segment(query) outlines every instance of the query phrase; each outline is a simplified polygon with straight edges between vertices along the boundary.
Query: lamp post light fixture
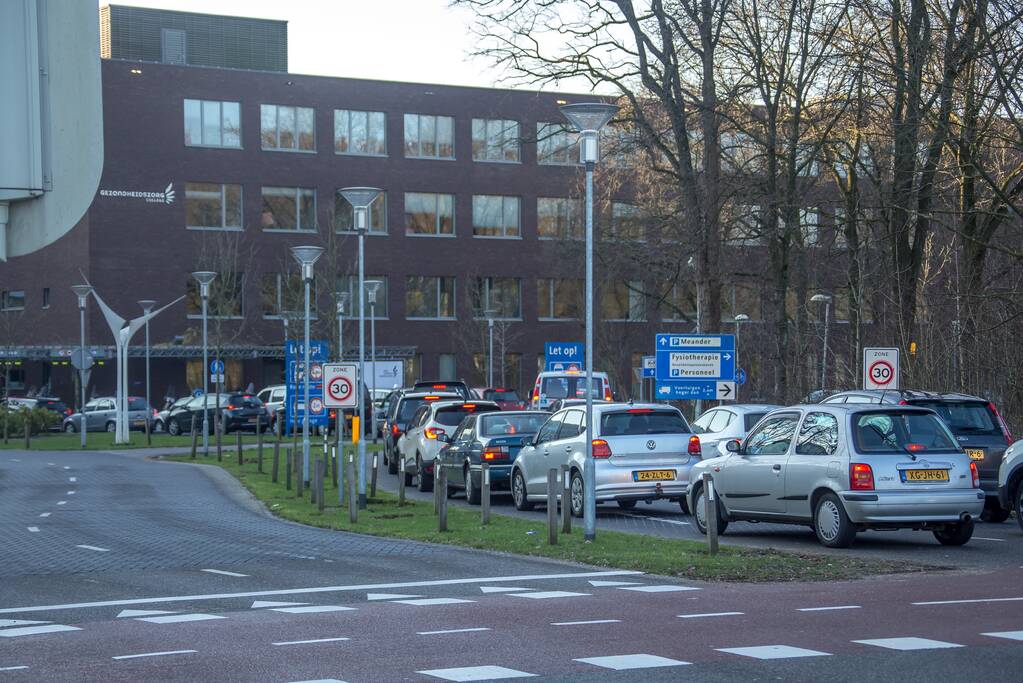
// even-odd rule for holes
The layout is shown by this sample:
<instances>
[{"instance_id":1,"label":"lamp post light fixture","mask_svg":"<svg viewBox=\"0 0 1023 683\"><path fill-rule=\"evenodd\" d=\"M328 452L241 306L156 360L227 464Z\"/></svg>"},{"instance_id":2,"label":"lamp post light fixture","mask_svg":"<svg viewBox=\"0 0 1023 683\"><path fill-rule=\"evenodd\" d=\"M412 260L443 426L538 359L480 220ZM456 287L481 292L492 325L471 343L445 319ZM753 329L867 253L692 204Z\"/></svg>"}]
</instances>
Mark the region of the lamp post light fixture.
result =
<instances>
[{"instance_id":1,"label":"lamp post light fixture","mask_svg":"<svg viewBox=\"0 0 1023 683\"><path fill-rule=\"evenodd\" d=\"M370 187L347 187L338 191L353 207L353 226L358 236L358 284L357 291L361 299L365 284L364 259L364 243L370 220L370 207L381 193L381 189ZM365 405L363 387L365 386L363 377L365 356L365 319L363 302L361 300L358 306L359 318L359 386L355 390L359 392L358 405L359 429L361 433L358 436L358 508L366 509L366 455L364 433L365 435Z\"/></svg>"},{"instance_id":2,"label":"lamp post light fixture","mask_svg":"<svg viewBox=\"0 0 1023 683\"><path fill-rule=\"evenodd\" d=\"M87 436L87 424L85 411L86 397L86 378L89 367L86 360L85 341L85 313L89 294L93 291L93 286L86 284L72 285L72 290L77 295L80 314L80 361L79 365L81 392L80 423L80 443L82 448L86 448Z\"/></svg>"},{"instance_id":3,"label":"lamp post light fixture","mask_svg":"<svg viewBox=\"0 0 1023 683\"><path fill-rule=\"evenodd\" d=\"M492 389L494 388L493 371L493 343L494 321L496 316L500 311L493 308L487 308L484 312L488 325L488 369L487 386Z\"/></svg>"},{"instance_id":4,"label":"lamp post light fixture","mask_svg":"<svg viewBox=\"0 0 1023 683\"><path fill-rule=\"evenodd\" d=\"M200 294L202 311L203 363L202 367L203 385L203 417L202 424L204 457L209 457L208 420L208 382L209 378L208 347L208 304L210 285L217 275L212 271L197 271L192 273L192 277L196 280L200 287Z\"/></svg>"},{"instance_id":5,"label":"lamp post light fixture","mask_svg":"<svg viewBox=\"0 0 1023 683\"><path fill-rule=\"evenodd\" d=\"M374 444L377 444L377 418L375 406L376 394L375 339L375 309L378 289L383 285L383 281L379 280L365 280L366 294L370 309L371 349L371 375L370 398L371 426Z\"/></svg>"},{"instance_id":6,"label":"lamp post light fixture","mask_svg":"<svg viewBox=\"0 0 1023 683\"><path fill-rule=\"evenodd\" d=\"M819 293L811 296L811 302L818 303L825 303L825 308L824 329L821 368L821 381L820 386L822 393L825 387L828 341L829 321L830 307L833 297L829 294Z\"/></svg>"},{"instance_id":7,"label":"lamp post light fixture","mask_svg":"<svg viewBox=\"0 0 1023 683\"><path fill-rule=\"evenodd\" d=\"M310 480L310 451L309 428L310 396L310 322L311 314L310 305L312 284L314 280L314 265L324 251L321 246L291 246L291 252L296 261L301 265L301 276L304 283L304 323L303 370L303 479L307 485Z\"/></svg>"},{"instance_id":8,"label":"lamp post light fixture","mask_svg":"<svg viewBox=\"0 0 1023 683\"><path fill-rule=\"evenodd\" d=\"M151 389L150 374L150 346L149 323L148 318L145 323L145 387L146 407L147 413L146 418L148 426L151 432L152 424L152 410L150 390ZM153 300L141 300L137 302L142 308L145 315L150 314L157 301Z\"/></svg>"},{"instance_id":9,"label":"lamp post light fixture","mask_svg":"<svg viewBox=\"0 0 1023 683\"><path fill-rule=\"evenodd\" d=\"M594 246L593 223L593 175L595 165L599 159L599 131L611 120L618 110L616 105L600 103L580 103L560 106L561 112L580 134L580 161L585 167L586 185L585 296L585 331L586 425L590 435L585 440L585 451L583 485L584 511L584 540L595 540L596 522L596 510L595 491L596 487L595 466L592 455L592 419L594 344L593 337L593 258Z\"/></svg>"}]
</instances>

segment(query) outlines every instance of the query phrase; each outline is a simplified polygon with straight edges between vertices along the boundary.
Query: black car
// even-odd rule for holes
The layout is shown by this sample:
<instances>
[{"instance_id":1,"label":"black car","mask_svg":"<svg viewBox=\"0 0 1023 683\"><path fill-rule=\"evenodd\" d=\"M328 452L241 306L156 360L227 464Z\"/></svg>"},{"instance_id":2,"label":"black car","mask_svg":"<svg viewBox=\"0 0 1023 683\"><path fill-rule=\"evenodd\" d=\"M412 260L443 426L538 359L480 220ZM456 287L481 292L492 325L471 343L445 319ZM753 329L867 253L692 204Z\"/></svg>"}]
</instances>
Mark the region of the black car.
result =
<instances>
[{"instance_id":1,"label":"black car","mask_svg":"<svg viewBox=\"0 0 1023 683\"><path fill-rule=\"evenodd\" d=\"M233 431L250 430L254 432L258 429L263 432L268 426L265 406L259 398L253 394L247 393L221 395L221 428L225 434Z\"/></svg>"},{"instance_id":2,"label":"black car","mask_svg":"<svg viewBox=\"0 0 1023 683\"><path fill-rule=\"evenodd\" d=\"M222 434L242 430L255 430L258 423L263 431L269 427L265 407L261 400L253 394L240 392L236 393L195 397L181 404L177 403L170 409L165 419L167 431L172 435L190 433L194 418L197 432L202 430L204 405L206 412L206 422L208 431L212 434L214 427L214 412L219 409L220 429Z\"/></svg>"},{"instance_id":3,"label":"black car","mask_svg":"<svg viewBox=\"0 0 1023 683\"><path fill-rule=\"evenodd\" d=\"M464 400L459 394L452 392L439 393L410 389L403 392L396 400L391 413L387 415L383 447L384 461L388 468L388 472L392 474L398 474L398 462L400 458L397 446L399 438L405 433L409 422L420 406L432 401L457 399Z\"/></svg>"},{"instance_id":4,"label":"black car","mask_svg":"<svg viewBox=\"0 0 1023 683\"><path fill-rule=\"evenodd\" d=\"M422 380L415 383L412 388L413 391L442 392L448 392L457 394L463 400L476 400L477 397L473 394L466 383L462 381L450 381L446 380L438 381L430 381Z\"/></svg>"},{"instance_id":5,"label":"black car","mask_svg":"<svg viewBox=\"0 0 1023 683\"><path fill-rule=\"evenodd\" d=\"M1009 517L1010 509L1002 506L998 497L998 471L1006 449L1012 444L1013 438L1007 426L993 403L980 397L957 393L945 393L911 390L851 390L837 393L822 400L822 404L846 403L853 404L868 404L873 403L907 405L928 408L936 412L947 425L964 450L977 465L980 475L980 486L986 494L985 507L980 519L987 522L1003 522Z\"/></svg>"}]
</instances>

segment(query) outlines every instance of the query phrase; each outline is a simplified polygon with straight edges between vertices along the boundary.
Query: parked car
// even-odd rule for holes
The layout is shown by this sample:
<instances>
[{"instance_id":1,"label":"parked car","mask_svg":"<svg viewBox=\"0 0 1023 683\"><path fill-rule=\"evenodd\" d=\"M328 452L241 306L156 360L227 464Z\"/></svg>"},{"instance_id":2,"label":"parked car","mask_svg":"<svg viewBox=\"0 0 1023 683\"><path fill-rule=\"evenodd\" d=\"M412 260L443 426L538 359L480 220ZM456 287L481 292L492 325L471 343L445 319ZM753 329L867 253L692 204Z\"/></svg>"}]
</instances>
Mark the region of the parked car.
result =
<instances>
[{"instance_id":1,"label":"parked car","mask_svg":"<svg viewBox=\"0 0 1023 683\"><path fill-rule=\"evenodd\" d=\"M998 489L998 473L1005 449L1013 443L1013 437L994 404L979 397L956 393L940 393L910 390L857 390L841 392L823 400L822 404L866 404L909 405L933 409L946 424L966 452L977 464L980 474L981 487L986 495L985 508L980 517L982 521L996 523L1005 522L1011 511L1000 503Z\"/></svg>"},{"instance_id":2,"label":"parked car","mask_svg":"<svg viewBox=\"0 0 1023 683\"><path fill-rule=\"evenodd\" d=\"M168 417L174 410L180 408L190 401L194 397L187 396L175 400L168 405L165 409L157 412L153 422L153 431L157 433L167 432Z\"/></svg>"},{"instance_id":3,"label":"parked car","mask_svg":"<svg viewBox=\"0 0 1023 683\"><path fill-rule=\"evenodd\" d=\"M552 403L559 399L586 398L586 383L585 374L572 371L545 371L538 374L534 386L529 407L532 409L549 410ZM592 398L611 402L613 398L608 375L603 372L593 372Z\"/></svg>"},{"instance_id":4,"label":"parked car","mask_svg":"<svg viewBox=\"0 0 1023 683\"><path fill-rule=\"evenodd\" d=\"M265 431L268 427L266 408L262 401L254 394L240 393L222 394L220 403L221 415L221 429L224 434L234 431L256 430Z\"/></svg>"},{"instance_id":5,"label":"parked car","mask_svg":"<svg viewBox=\"0 0 1023 683\"><path fill-rule=\"evenodd\" d=\"M87 402L84 409L86 427L89 432L103 431L112 432L116 431L116 397L99 397ZM155 413L143 397L127 397L129 429L144 431L147 419L154 417ZM65 418L61 427L63 431L70 433L77 432L81 427L82 413L73 413Z\"/></svg>"},{"instance_id":6,"label":"parked car","mask_svg":"<svg viewBox=\"0 0 1023 683\"><path fill-rule=\"evenodd\" d=\"M693 467L689 501L698 530L706 534L707 517L701 475L707 471L713 476L719 534L734 520L778 522L811 525L821 545L836 548L848 547L862 530L906 528L931 531L942 545L964 545L974 533L974 519L985 507L977 464L962 450L952 433L933 410L909 406L887 406L864 404L818 404L783 408L769 413L744 440L727 442L727 455L705 460Z\"/></svg>"},{"instance_id":7,"label":"parked car","mask_svg":"<svg viewBox=\"0 0 1023 683\"><path fill-rule=\"evenodd\" d=\"M490 387L473 388L474 398L477 400L484 400L496 402L502 410L523 410L527 408L527 403L518 394L514 389L500 387L488 388Z\"/></svg>"},{"instance_id":8,"label":"parked car","mask_svg":"<svg viewBox=\"0 0 1023 683\"><path fill-rule=\"evenodd\" d=\"M998 479L999 487L999 500L1002 508L1015 510L1017 521L1023 530L1023 440L1016 442L1006 450L999 471Z\"/></svg>"},{"instance_id":9,"label":"parked car","mask_svg":"<svg viewBox=\"0 0 1023 683\"><path fill-rule=\"evenodd\" d=\"M530 441L550 415L541 411L502 411L498 412L472 413L465 418L450 437L446 434L438 435L438 440L445 444L440 450L438 465L447 469L448 492L463 489L470 504L478 505L481 499L482 481L482 463L489 463L491 490L510 489L511 466L523 445Z\"/></svg>"},{"instance_id":10,"label":"parked car","mask_svg":"<svg viewBox=\"0 0 1023 683\"><path fill-rule=\"evenodd\" d=\"M277 408L284 406L286 398L286 386L282 384L267 387L258 392L257 396L264 404L269 424L272 428L276 425Z\"/></svg>"},{"instance_id":11,"label":"parked car","mask_svg":"<svg viewBox=\"0 0 1023 683\"><path fill-rule=\"evenodd\" d=\"M383 448L385 464L390 474L398 474L400 456L399 441L406 431L410 422L420 407L427 403L445 400L461 400L461 396L453 392L437 393L422 392L411 389L402 391L401 395L397 397L391 410L385 421L385 428Z\"/></svg>"},{"instance_id":12,"label":"parked car","mask_svg":"<svg viewBox=\"0 0 1023 683\"><path fill-rule=\"evenodd\" d=\"M419 391L427 391L435 393L442 392L448 392L455 393L460 396L463 400L476 400L466 383L462 381L432 381L422 380L414 383L412 390Z\"/></svg>"},{"instance_id":13,"label":"parked car","mask_svg":"<svg viewBox=\"0 0 1023 683\"><path fill-rule=\"evenodd\" d=\"M624 509L633 509L639 500L667 499L682 504L687 489L690 469L700 458L700 442L679 410L663 404L634 404L610 403L593 406L594 423L598 426L592 433L584 426L585 410L579 407L566 408L552 415L531 442L523 447L513 464L512 479L512 495L517 510L530 510L535 502L546 501L548 469L570 466L570 511L575 516L582 516L584 507L582 473L587 439L592 439L592 454L596 464L596 502L616 502Z\"/></svg>"},{"instance_id":14,"label":"parked car","mask_svg":"<svg viewBox=\"0 0 1023 683\"><path fill-rule=\"evenodd\" d=\"M212 431L213 410L216 404L216 394L211 394L207 396L190 397L183 402L176 402L168 412L165 421L167 432L174 436L191 432L193 416L194 417L197 431L202 433L204 398L208 409L207 416L209 420L208 429Z\"/></svg>"},{"instance_id":15,"label":"parked car","mask_svg":"<svg viewBox=\"0 0 1023 683\"><path fill-rule=\"evenodd\" d=\"M53 397L7 397L1 404L9 410L31 410L37 408L48 410L58 416L57 420L51 428L51 431L61 431L64 419L73 414L73 412L61 399Z\"/></svg>"},{"instance_id":16,"label":"parked car","mask_svg":"<svg viewBox=\"0 0 1023 683\"><path fill-rule=\"evenodd\" d=\"M728 405L716 407L706 411L692 423L693 430L700 438L703 458L709 458L724 455L723 445L730 440L744 438L760 419L770 412L782 406L761 404L728 404Z\"/></svg>"},{"instance_id":17,"label":"parked car","mask_svg":"<svg viewBox=\"0 0 1023 683\"><path fill-rule=\"evenodd\" d=\"M398 438L398 454L405 459L404 477L406 486L412 485L417 478L419 490L425 492L433 489L435 459L444 443L438 438L452 433L468 414L501 411L494 402L475 401L471 402L459 399L426 401L418 408L408 423L407 430Z\"/></svg>"}]
</instances>

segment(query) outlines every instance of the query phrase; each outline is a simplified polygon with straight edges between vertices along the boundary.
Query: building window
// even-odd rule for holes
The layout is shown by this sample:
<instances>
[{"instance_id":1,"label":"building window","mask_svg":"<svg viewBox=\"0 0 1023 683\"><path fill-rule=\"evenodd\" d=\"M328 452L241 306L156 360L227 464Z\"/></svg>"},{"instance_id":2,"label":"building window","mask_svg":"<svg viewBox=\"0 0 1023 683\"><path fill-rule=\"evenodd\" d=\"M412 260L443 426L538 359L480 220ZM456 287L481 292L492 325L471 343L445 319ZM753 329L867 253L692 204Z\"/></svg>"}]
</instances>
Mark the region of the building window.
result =
<instances>
[{"instance_id":1,"label":"building window","mask_svg":"<svg viewBox=\"0 0 1023 683\"><path fill-rule=\"evenodd\" d=\"M576 199L540 197L537 201L537 224L538 234L541 239L582 239L584 227L583 221L584 213L582 201Z\"/></svg>"},{"instance_id":2,"label":"building window","mask_svg":"<svg viewBox=\"0 0 1023 683\"><path fill-rule=\"evenodd\" d=\"M474 161L489 161L516 162L520 161L520 139L518 122L509 120L485 119L474 119L472 121L472 153Z\"/></svg>"},{"instance_id":3,"label":"building window","mask_svg":"<svg viewBox=\"0 0 1023 683\"><path fill-rule=\"evenodd\" d=\"M562 123L537 123L537 159L539 164L550 165L562 165L569 164L574 165L578 163L578 155L575 151L578 136Z\"/></svg>"},{"instance_id":4,"label":"building window","mask_svg":"<svg viewBox=\"0 0 1023 683\"><path fill-rule=\"evenodd\" d=\"M203 146L241 148L240 113L240 106L238 102L184 99L184 110L185 145Z\"/></svg>"},{"instance_id":5,"label":"building window","mask_svg":"<svg viewBox=\"0 0 1023 683\"><path fill-rule=\"evenodd\" d=\"M315 190L307 188L281 187L262 187L262 204L261 225L264 230L294 230L315 231L317 226L316 215Z\"/></svg>"},{"instance_id":6,"label":"building window","mask_svg":"<svg viewBox=\"0 0 1023 683\"><path fill-rule=\"evenodd\" d=\"M616 281L606 283L601 292L601 317L607 321L627 321L632 322L645 320L643 283L639 281Z\"/></svg>"},{"instance_id":7,"label":"building window","mask_svg":"<svg viewBox=\"0 0 1023 683\"><path fill-rule=\"evenodd\" d=\"M242 318L244 310L244 272L226 272L219 273L210 285L208 301L208 316L215 318ZM198 318L202 313L202 303L200 295L200 287L193 277L189 277L186 286L186 308L188 316Z\"/></svg>"},{"instance_id":8,"label":"building window","mask_svg":"<svg viewBox=\"0 0 1023 683\"><path fill-rule=\"evenodd\" d=\"M495 311L494 315L495 319L517 320L521 318L521 280L517 278L511 278L489 277L490 278L476 278L472 295L473 313L476 318L484 318L487 310Z\"/></svg>"},{"instance_id":9,"label":"building window","mask_svg":"<svg viewBox=\"0 0 1023 683\"><path fill-rule=\"evenodd\" d=\"M473 234L477 236L500 237L520 237L520 199L516 197L487 195L473 195Z\"/></svg>"},{"instance_id":10,"label":"building window","mask_svg":"<svg viewBox=\"0 0 1023 683\"><path fill-rule=\"evenodd\" d=\"M7 311L23 310L25 307L25 294L23 290L4 290L0 295L0 309Z\"/></svg>"},{"instance_id":11,"label":"building window","mask_svg":"<svg viewBox=\"0 0 1023 683\"><path fill-rule=\"evenodd\" d=\"M50 307L50 288L46 287L48 288L43 288L42 293L42 308L46 309Z\"/></svg>"},{"instance_id":12,"label":"building window","mask_svg":"<svg viewBox=\"0 0 1023 683\"><path fill-rule=\"evenodd\" d=\"M406 234L413 235L454 235L454 196L449 194L415 193L405 193L405 216Z\"/></svg>"},{"instance_id":13,"label":"building window","mask_svg":"<svg viewBox=\"0 0 1023 683\"><path fill-rule=\"evenodd\" d=\"M454 159L454 121L453 117L416 114L404 114L405 157L449 159Z\"/></svg>"},{"instance_id":14,"label":"building window","mask_svg":"<svg viewBox=\"0 0 1023 683\"><path fill-rule=\"evenodd\" d=\"M543 278L537 280L537 303L538 317L543 320L564 320L581 318L583 310L583 281L576 279L565 279Z\"/></svg>"},{"instance_id":15,"label":"building window","mask_svg":"<svg viewBox=\"0 0 1023 683\"><path fill-rule=\"evenodd\" d=\"M387 156L386 139L386 117L384 112L375 112L348 110L334 110L334 135L335 153L344 154L382 156Z\"/></svg>"},{"instance_id":16,"label":"building window","mask_svg":"<svg viewBox=\"0 0 1023 683\"><path fill-rule=\"evenodd\" d=\"M190 229L219 229L242 230L242 185L185 182L185 199L186 227Z\"/></svg>"},{"instance_id":17,"label":"building window","mask_svg":"<svg viewBox=\"0 0 1023 683\"><path fill-rule=\"evenodd\" d=\"M613 237L621 240L638 241L645 241L645 232L640 210L635 205L619 202L612 202L611 233Z\"/></svg>"},{"instance_id":18,"label":"building window","mask_svg":"<svg viewBox=\"0 0 1023 683\"><path fill-rule=\"evenodd\" d=\"M264 317L271 318L281 317L285 313L295 313L304 310L304 285L299 272L292 273L268 273L263 276L261 296ZM316 285L314 280L311 289L311 309L315 317Z\"/></svg>"},{"instance_id":19,"label":"building window","mask_svg":"<svg viewBox=\"0 0 1023 683\"><path fill-rule=\"evenodd\" d=\"M310 108L269 104L261 104L261 131L262 149L267 150L278 150L315 151L315 132L314 109Z\"/></svg>"},{"instance_id":20,"label":"building window","mask_svg":"<svg viewBox=\"0 0 1023 683\"><path fill-rule=\"evenodd\" d=\"M406 280L406 317L410 319L455 319L455 277L409 276Z\"/></svg>"},{"instance_id":21,"label":"building window","mask_svg":"<svg viewBox=\"0 0 1023 683\"><path fill-rule=\"evenodd\" d=\"M695 284L691 281L675 282L666 294L662 305L663 313L662 320L666 322L689 322L695 320L697 313L697 298Z\"/></svg>"},{"instance_id":22,"label":"building window","mask_svg":"<svg viewBox=\"0 0 1023 683\"><path fill-rule=\"evenodd\" d=\"M334 228L337 233L355 233L354 226L354 209L338 190L335 194L334 209ZM387 234L387 197L386 193L381 193L369 207L369 219L368 234Z\"/></svg>"},{"instance_id":23,"label":"building window","mask_svg":"<svg viewBox=\"0 0 1023 683\"><path fill-rule=\"evenodd\" d=\"M337 292L349 292L349 305L346 316L353 319L359 316L358 275L343 275L338 278ZM383 275L365 275L365 280L377 280L383 282L378 289L375 307L375 319L384 319L389 317L389 290L388 277ZM369 318L369 307L367 302L365 317Z\"/></svg>"},{"instance_id":24,"label":"building window","mask_svg":"<svg viewBox=\"0 0 1023 683\"><path fill-rule=\"evenodd\" d=\"M438 363L439 370L438 379L443 380L458 380L457 369L457 358L456 354L446 353L439 354Z\"/></svg>"}]
</instances>

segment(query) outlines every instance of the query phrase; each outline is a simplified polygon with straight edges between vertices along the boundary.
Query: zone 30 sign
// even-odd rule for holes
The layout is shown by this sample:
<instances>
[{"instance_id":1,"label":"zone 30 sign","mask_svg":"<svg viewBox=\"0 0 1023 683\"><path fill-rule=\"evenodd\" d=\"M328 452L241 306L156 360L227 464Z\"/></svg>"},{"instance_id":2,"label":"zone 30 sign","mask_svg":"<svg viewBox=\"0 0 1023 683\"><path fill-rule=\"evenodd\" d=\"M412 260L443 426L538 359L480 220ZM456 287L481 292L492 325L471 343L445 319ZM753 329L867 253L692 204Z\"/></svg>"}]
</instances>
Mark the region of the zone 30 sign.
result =
<instances>
[{"instance_id":1,"label":"zone 30 sign","mask_svg":"<svg viewBox=\"0 0 1023 683\"><path fill-rule=\"evenodd\" d=\"M899 350L895 348L864 348L863 377L863 389L894 390L899 389Z\"/></svg>"}]
</instances>

